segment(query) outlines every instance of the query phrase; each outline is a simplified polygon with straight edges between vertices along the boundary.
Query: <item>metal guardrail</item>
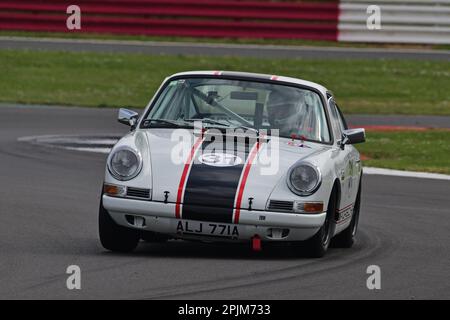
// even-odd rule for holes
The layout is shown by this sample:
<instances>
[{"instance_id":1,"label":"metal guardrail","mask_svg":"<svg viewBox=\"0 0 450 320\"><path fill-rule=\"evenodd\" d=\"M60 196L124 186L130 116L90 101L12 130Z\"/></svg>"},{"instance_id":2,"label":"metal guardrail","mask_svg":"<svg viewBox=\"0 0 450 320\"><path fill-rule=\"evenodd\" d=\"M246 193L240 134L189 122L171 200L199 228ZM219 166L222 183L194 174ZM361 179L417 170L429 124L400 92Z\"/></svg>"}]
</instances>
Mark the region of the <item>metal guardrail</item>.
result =
<instances>
[{"instance_id":1,"label":"metal guardrail","mask_svg":"<svg viewBox=\"0 0 450 320\"><path fill-rule=\"evenodd\" d=\"M450 44L450 0L346 0L310 3L290 1L286 2L273 2L269 0L75 0L0 0L0 30L95 33L166 36L253 38L276 38L321 40L351 42ZM68 31L66 25L66 8L73 3L82 9L82 29ZM376 4L381 7L381 30L369 30L366 25L368 15L367 6Z\"/></svg>"},{"instance_id":2,"label":"metal guardrail","mask_svg":"<svg viewBox=\"0 0 450 320\"><path fill-rule=\"evenodd\" d=\"M289 38L337 41L338 2L320 3L258 1L250 0L103 0L79 0L75 1L55 0L0 0L0 30L16 30L66 32L66 8L72 4L78 5L82 12L82 28L79 32L88 32L137 35L216 37L265 38Z\"/></svg>"},{"instance_id":3,"label":"metal guardrail","mask_svg":"<svg viewBox=\"0 0 450 320\"><path fill-rule=\"evenodd\" d=\"M439 44L450 44L450 0L342 0L340 4L340 13L338 27L339 32L338 41L349 42L367 42L400 43ZM368 15L366 11L369 5L378 5L381 10L381 29L377 30L369 30L366 25Z\"/></svg>"}]
</instances>

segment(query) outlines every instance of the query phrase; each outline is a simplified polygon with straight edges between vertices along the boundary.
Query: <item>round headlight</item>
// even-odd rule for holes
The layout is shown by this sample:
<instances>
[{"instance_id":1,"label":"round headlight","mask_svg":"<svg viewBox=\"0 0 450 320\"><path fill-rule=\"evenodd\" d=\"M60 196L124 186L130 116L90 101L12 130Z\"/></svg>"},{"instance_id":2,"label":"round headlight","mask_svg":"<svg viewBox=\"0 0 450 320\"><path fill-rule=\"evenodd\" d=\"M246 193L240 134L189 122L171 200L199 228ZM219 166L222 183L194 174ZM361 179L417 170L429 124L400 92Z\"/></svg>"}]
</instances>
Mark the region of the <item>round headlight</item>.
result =
<instances>
[{"instance_id":1,"label":"round headlight","mask_svg":"<svg viewBox=\"0 0 450 320\"><path fill-rule=\"evenodd\" d=\"M108 167L110 172L116 179L121 180L129 180L137 176L140 171L142 166L142 162L141 158L139 154L133 150L128 148L119 148L112 153L108 162Z\"/></svg>"},{"instance_id":2,"label":"round headlight","mask_svg":"<svg viewBox=\"0 0 450 320\"><path fill-rule=\"evenodd\" d=\"M287 182L289 187L291 191L298 195L303 196L311 195L319 188L321 181L321 176L320 172L318 168L310 164L306 163L300 163L302 164L295 165L289 170L287 178Z\"/></svg>"}]
</instances>

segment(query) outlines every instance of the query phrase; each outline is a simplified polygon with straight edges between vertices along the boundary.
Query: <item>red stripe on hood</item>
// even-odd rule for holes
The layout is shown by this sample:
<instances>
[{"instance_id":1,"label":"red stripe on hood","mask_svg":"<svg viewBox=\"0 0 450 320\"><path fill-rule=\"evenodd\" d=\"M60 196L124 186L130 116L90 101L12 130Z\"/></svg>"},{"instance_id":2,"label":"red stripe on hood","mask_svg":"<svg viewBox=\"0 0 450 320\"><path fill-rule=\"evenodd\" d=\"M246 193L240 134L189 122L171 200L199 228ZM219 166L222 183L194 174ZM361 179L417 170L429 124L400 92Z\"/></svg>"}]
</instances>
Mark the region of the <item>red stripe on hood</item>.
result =
<instances>
[{"instance_id":1,"label":"red stripe on hood","mask_svg":"<svg viewBox=\"0 0 450 320\"><path fill-rule=\"evenodd\" d=\"M238 192L236 200L236 206L234 218L234 223L239 223L240 211L242 200L243 194L247 180L250 170L252 163L258 152L260 147L260 141L256 142L251 151L249 155L246 163L244 169L241 181L238 190Z\"/></svg>"},{"instance_id":2,"label":"red stripe on hood","mask_svg":"<svg viewBox=\"0 0 450 320\"><path fill-rule=\"evenodd\" d=\"M187 176L188 172L192 165L192 161L194 157L194 156L202 142L203 138L201 135L200 137L198 137L191 149L191 151L185 163L180 181L178 189L175 211L176 218L179 219L181 218L181 204Z\"/></svg>"}]
</instances>

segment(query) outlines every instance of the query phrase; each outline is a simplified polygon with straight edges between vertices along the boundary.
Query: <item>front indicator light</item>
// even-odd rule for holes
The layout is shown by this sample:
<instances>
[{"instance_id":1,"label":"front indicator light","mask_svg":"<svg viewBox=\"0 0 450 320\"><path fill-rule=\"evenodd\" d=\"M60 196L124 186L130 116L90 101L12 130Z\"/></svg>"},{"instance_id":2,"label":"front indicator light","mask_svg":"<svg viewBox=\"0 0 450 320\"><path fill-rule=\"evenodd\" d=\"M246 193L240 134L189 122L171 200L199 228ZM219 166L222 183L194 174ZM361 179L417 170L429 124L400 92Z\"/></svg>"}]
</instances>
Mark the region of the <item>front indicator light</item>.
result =
<instances>
[{"instance_id":1,"label":"front indicator light","mask_svg":"<svg viewBox=\"0 0 450 320\"><path fill-rule=\"evenodd\" d=\"M124 186L120 186L108 184L104 184L103 189L103 193L109 196L122 197L124 197L126 194L126 187Z\"/></svg>"},{"instance_id":2,"label":"front indicator light","mask_svg":"<svg viewBox=\"0 0 450 320\"><path fill-rule=\"evenodd\" d=\"M298 213L302 213L313 214L322 213L324 208L323 202L303 202L298 201L294 202L294 211Z\"/></svg>"}]
</instances>

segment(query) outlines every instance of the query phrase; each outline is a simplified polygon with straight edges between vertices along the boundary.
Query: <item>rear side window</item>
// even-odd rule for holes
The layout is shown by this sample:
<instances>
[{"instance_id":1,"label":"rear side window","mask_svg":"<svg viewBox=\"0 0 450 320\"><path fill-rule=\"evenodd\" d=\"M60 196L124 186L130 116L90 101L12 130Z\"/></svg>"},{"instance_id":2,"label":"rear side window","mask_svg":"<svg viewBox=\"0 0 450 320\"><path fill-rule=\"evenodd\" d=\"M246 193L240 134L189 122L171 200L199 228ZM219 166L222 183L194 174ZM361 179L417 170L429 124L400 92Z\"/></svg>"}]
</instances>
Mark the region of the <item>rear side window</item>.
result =
<instances>
[{"instance_id":1,"label":"rear side window","mask_svg":"<svg viewBox=\"0 0 450 320\"><path fill-rule=\"evenodd\" d=\"M335 102L333 98L331 96L328 101L330 109L330 116L333 129L334 136L336 137L336 140L340 140L342 135L343 130L345 130L344 123L343 123L340 115Z\"/></svg>"},{"instance_id":2,"label":"rear side window","mask_svg":"<svg viewBox=\"0 0 450 320\"><path fill-rule=\"evenodd\" d=\"M342 131L343 130L347 130L348 128L347 122L346 121L338 105L336 103L336 108L338 112L339 119L340 121Z\"/></svg>"}]
</instances>

